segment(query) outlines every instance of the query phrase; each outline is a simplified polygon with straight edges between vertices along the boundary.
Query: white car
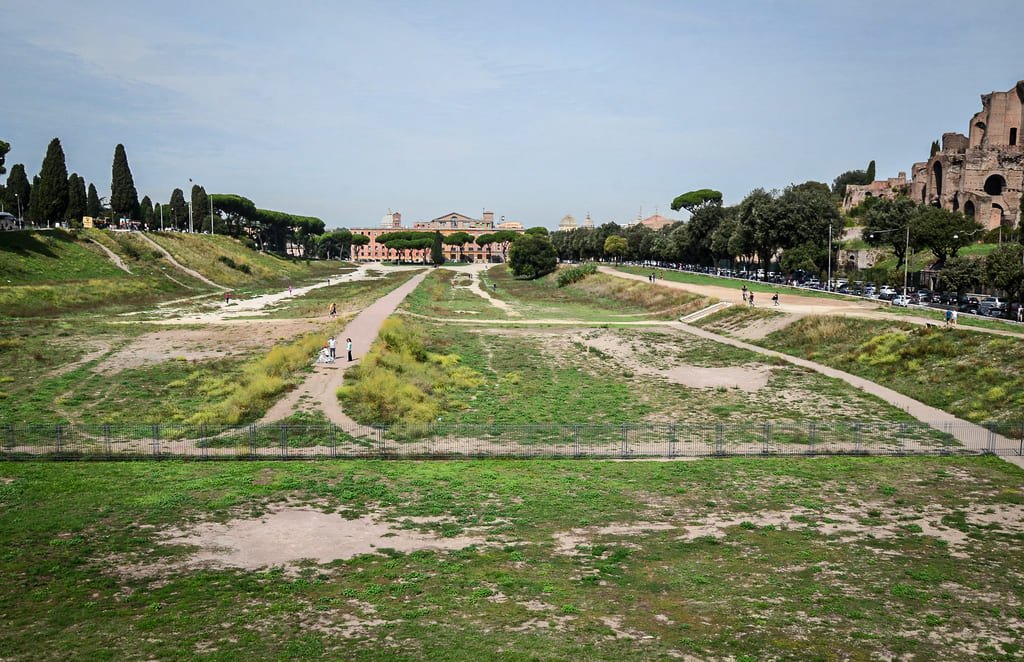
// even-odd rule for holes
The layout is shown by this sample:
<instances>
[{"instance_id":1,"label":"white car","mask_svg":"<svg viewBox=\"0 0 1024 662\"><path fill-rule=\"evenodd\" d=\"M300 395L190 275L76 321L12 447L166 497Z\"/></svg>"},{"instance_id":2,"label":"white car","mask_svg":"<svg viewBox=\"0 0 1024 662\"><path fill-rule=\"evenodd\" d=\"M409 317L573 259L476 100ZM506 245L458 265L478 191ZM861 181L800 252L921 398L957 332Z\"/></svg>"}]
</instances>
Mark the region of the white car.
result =
<instances>
[{"instance_id":1,"label":"white car","mask_svg":"<svg viewBox=\"0 0 1024 662\"><path fill-rule=\"evenodd\" d=\"M910 298L905 295L900 295L892 299L891 303L895 306L905 307L909 306L910 302Z\"/></svg>"},{"instance_id":2,"label":"white car","mask_svg":"<svg viewBox=\"0 0 1024 662\"><path fill-rule=\"evenodd\" d=\"M895 289L890 286L884 285L880 288L879 293L881 295L896 295L897 293Z\"/></svg>"}]
</instances>

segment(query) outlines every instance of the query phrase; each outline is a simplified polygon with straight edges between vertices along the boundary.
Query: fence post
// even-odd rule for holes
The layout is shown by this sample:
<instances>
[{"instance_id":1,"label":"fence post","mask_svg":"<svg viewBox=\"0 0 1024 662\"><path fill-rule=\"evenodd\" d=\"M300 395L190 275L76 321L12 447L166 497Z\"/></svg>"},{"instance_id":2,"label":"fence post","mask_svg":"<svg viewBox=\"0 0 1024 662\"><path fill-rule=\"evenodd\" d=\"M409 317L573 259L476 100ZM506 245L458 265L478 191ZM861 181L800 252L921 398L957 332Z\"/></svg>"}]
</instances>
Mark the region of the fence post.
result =
<instances>
[{"instance_id":1,"label":"fence post","mask_svg":"<svg viewBox=\"0 0 1024 662\"><path fill-rule=\"evenodd\" d=\"M337 457L338 428L337 424L331 424L331 443L330 447L331 451L331 457L333 458Z\"/></svg>"},{"instance_id":2,"label":"fence post","mask_svg":"<svg viewBox=\"0 0 1024 662\"><path fill-rule=\"evenodd\" d=\"M60 458L62 451L62 424L56 424L54 432L55 450L55 457Z\"/></svg>"},{"instance_id":3,"label":"fence post","mask_svg":"<svg viewBox=\"0 0 1024 662\"><path fill-rule=\"evenodd\" d=\"M626 458L628 454L628 440L627 425L625 424L620 425L621 443L620 458Z\"/></svg>"},{"instance_id":4,"label":"fence post","mask_svg":"<svg viewBox=\"0 0 1024 662\"><path fill-rule=\"evenodd\" d=\"M907 423L900 423L898 429L898 454L902 456L906 454L906 440L908 435L909 427Z\"/></svg>"},{"instance_id":5,"label":"fence post","mask_svg":"<svg viewBox=\"0 0 1024 662\"><path fill-rule=\"evenodd\" d=\"M112 453L111 427L109 423L104 423L103 428L104 443L105 455L108 461L112 458Z\"/></svg>"},{"instance_id":6,"label":"fence post","mask_svg":"<svg viewBox=\"0 0 1024 662\"><path fill-rule=\"evenodd\" d=\"M808 455L815 455L815 448L817 431L817 427L815 421L810 421L808 429Z\"/></svg>"},{"instance_id":7,"label":"fence post","mask_svg":"<svg viewBox=\"0 0 1024 662\"><path fill-rule=\"evenodd\" d=\"M287 447L288 439L288 424L281 423L279 427L280 447L281 459L287 459L288 455Z\"/></svg>"},{"instance_id":8,"label":"fence post","mask_svg":"<svg viewBox=\"0 0 1024 662\"><path fill-rule=\"evenodd\" d=\"M861 423L852 423L852 429L854 437L854 453L858 455L861 454Z\"/></svg>"},{"instance_id":9,"label":"fence post","mask_svg":"<svg viewBox=\"0 0 1024 662\"><path fill-rule=\"evenodd\" d=\"M669 448L668 457L671 459L676 456L676 452L675 445L677 441L676 425L677 424L673 423L669 425Z\"/></svg>"},{"instance_id":10,"label":"fence post","mask_svg":"<svg viewBox=\"0 0 1024 662\"><path fill-rule=\"evenodd\" d=\"M4 441L5 451L9 454L13 454L15 446L15 429L14 424L8 423L3 425L4 433Z\"/></svg>"},{"instance_id":11,"label":"fence post","mask_svg":"<svg viewBox=\"0 0 1024 662\"><path fill-rule=\"evenodd\" d=\"M160 441L159 424L154 424L151 426L152 440L152 451L154 458L160 458Z\"/></svg>"},{"instance_id":12,"label":"fence post","mask_svg":"<svg viewBox=\"0 0 1024 662\"><path fill-rule=\"evenodd\" d=\"M382 457L384 457L385 453L383 438L383 427L379 425L375 426L377 438L378 454Z\"/></svg>"},{"instance_id":13,"label":"fence post","mask_svg":"<svg viewBox=\"0 0 1024 662\"><path fill-rule=\"evenodd\" d=\"M770 447L772 434L771 423L766 421L763 425L762 438L762 454L766 455L770 453Z\"/></svg>"},{"instance_id":14,"label":"fence post","mask_svg":"<svg viewBox=\"0 0 1024 662\"><path fill-rule=\"evenodd\" d=\"M250 425L249 431L250 445L250 457L254 459L256 457L257 439L257 425L254 423Z\"/></svg>"},{"instance_id":15,"label":"fence post","mask_svg":"<svg viewBox=\"0 0 1024 662\"><path fill-rule=\"evenodd\" d=\"M985 427L988 431L987 440L987 454L995 454L996 450L996 441L995 422L988 422Z\"/></svg>"},{"instance_id":16,"label":"fence post","mask_svg":"<svg viewBox=\"0 0 1024 662\"><path fill-rule=\"evenodd\" d=\"M715 455L724 455L724 424L720 422L716 424Z\"/></svg>"},{"instance_id":17,"label":"fence post","mask_svg":"<svg viewBox=\"0 0 1024 662\"><path fill-rule=\"evenodd\" d=\"M579 434L580 436L579 428L580 426L578 424L573 426L574 448L574 457L579 459L580 455L580 443Z\"/></svg>"},{"instance_id":18,"label":"fence post","mask_svg":"<svg viewBox=\"0 0 1024 662\"><path fill-rule=\"evenodd\" d=\"M200 439L201 455L204 459L208 459L209 451L209 445L207 424L203 422L200 426Z\"/></svg>"}]
</instances>

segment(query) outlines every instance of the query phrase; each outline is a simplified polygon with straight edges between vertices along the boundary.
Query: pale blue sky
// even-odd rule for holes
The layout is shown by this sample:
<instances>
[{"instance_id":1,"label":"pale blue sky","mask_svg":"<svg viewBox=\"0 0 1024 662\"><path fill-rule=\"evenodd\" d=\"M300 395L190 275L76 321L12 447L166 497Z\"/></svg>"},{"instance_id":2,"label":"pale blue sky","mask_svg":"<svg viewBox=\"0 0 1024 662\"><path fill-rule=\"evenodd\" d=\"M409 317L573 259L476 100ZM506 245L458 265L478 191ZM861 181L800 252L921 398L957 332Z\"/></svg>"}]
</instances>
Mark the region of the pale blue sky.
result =
<instances>
[{"instance_id":1,"label":"pale blue sky","mask_svg":"<svg viewBox=\"0 0 1024 662\"><path fill-rule=\"evenodd\" d=\"M777 188L811 179L829 182L841 172L877 161L879 177L888 177L927 157L930 143L946 131L964 131L984 92L1009 89L1024 76L1024 2L992 0L977 10L972 3L941 0L836 2L804 0L657 2L331 2L195 1L143 2L38 0L0 3L0 41L2 45L0 137L13 145L6 163L25 163L31 177L37 171L50 138L61 138L70 171L77 171L107 196L114 145L124 142L139 193L161 202L191 178L212 192L244 194L261 207L321 217L329 227L376 225L389 208L401 211L406 221L428 219L453 210L476 216L483 208L526 224L554 227L565 213L624 223L659 209L666 216L673 196L695 188L718 188L732 204L755 187Z\"/></svg>"}]
</instances>

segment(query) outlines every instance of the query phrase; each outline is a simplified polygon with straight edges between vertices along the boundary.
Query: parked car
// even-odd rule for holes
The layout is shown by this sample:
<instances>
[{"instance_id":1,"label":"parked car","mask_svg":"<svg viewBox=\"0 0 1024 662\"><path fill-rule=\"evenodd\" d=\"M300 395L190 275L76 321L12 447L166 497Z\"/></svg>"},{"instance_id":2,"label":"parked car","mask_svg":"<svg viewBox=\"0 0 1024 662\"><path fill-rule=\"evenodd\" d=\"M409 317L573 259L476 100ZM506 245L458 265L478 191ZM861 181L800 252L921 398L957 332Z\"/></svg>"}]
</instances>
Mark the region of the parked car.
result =
<instances>
[{"instance_id":1,"label":"parked car","mask_svg":"<svg viewBox=\"0 0 1024 662\"><path fill-rule=\"evenodd\" d=\"M1005 302L996 297L984 297L978 305L978 310L979 314L991 317L1004 317L1007 307Z\"/></svg>"},{"instance_id":2,"label":"parked car","mask_svg":"<svg viewBox=\"0 0 1024 662\"><path fill-rule=\"evenodd\" d=\"M977 297L967 297L960 302L958 308L960 313L961 312L972 314L978 314L980 302Z\"/></svg>"},{"instance_id":3,"label":"parked car","mask_svg":"<svg viewBox=\"0 0 1024 662\"><path fill-rule=\"evenodd\" d=\"M892 300L892 305L897 306L903 307L907 307L910 303L910 297L904 295L895 296Z\"/></svg>"}]
</instances>

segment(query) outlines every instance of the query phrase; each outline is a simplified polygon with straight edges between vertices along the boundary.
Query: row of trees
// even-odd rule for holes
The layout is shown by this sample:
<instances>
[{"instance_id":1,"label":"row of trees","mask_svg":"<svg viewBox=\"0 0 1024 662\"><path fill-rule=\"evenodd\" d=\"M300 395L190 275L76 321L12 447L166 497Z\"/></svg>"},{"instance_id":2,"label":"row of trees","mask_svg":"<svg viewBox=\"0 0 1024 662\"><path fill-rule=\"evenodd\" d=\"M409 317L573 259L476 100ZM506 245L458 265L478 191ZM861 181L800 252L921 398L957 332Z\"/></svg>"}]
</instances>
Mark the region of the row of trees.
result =
<instances>
[{"instance_id":1,"label":"row of trees","mask_svg":"<svg viewBox=\"0 0 1024 662\"><path fill-rule=\"evenodd\" d=\"M684 193L673 202L673 208L691 212L689 222L674 224L656 231L639 224L623 228L611 222L597 228L555 232L552 241L562 260L618 259L712 265L728 262L774 268L790 273L798 269L825 273L829 257L831 235L832 265L836 264L834 252L839 246L843 225L832 191L826 184L811 181L786 187L781 193L757 188L735 206L723 206L720 192L708 189ZM894 201L881 201L866 214L864 238L873 245L890 245L902 264L906 247L906 228L910 227L910 249L915 250L930 249L940 267L962 247L971 242L982 226L960 213L915 204L906 198ZM613 236L622 238L622 242L607 242Z\"/></svg>"},{"instance_id":2,"label":"row of trees","mask_svg":"<svg viewBox=\"0 0 1024 662\"><path fill-rule=\"evenodd\" d=\"M319 218L257 208L249 199L235 195L208 194L204 187L193 183L186 202L186 192L180 188L173 189L167 202L153 202L148 195L139 200L124 146L118 143L113 153L110 198L100 198L94 185L75 173L68 174L65 156L59 138L54 138L49 144L39 173L30 182L23 164L13 164L5 185L0 185L0 201L4 208L35 225L63 224L69 227L82 227L84 217L99 219L106 223L118 223L123 219L149 230L207 231L251 239L262 250L285 252L288 246L298 246L304 255L343 255L351 244L351 234L336 234L321 242L326 226ZM0 140L0 174L6 174L5 160L11 145Z\"/></svg>"}]
</instances>

